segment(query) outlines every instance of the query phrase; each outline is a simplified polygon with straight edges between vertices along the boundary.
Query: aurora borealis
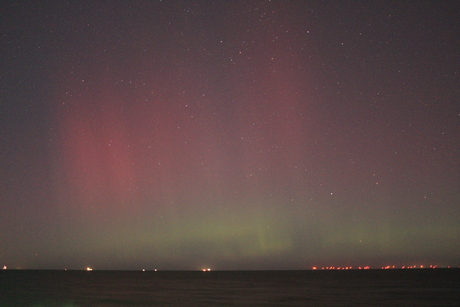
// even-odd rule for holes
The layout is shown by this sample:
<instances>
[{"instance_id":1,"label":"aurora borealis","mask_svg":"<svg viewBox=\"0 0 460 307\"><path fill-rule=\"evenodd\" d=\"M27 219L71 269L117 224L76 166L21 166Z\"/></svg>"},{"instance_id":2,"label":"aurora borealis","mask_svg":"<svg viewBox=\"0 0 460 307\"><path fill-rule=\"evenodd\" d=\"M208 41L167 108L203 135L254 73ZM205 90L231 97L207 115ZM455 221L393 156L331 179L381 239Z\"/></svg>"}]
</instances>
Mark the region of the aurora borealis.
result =
<instances>
[{"instance_id":1,"label":"aurora borealis","mask_svg":"<svg viewBox=\"0 0 460 307\"><path fill-rule=\"evenodd\" d=\"M433 2L251 1L8 1L1 5L0 214L0 264L13 268L178 269L303 269L317 266L438 264L458 266L460 238L460 76L459 5L453 1Z\"/></svg>"}]
</instances>

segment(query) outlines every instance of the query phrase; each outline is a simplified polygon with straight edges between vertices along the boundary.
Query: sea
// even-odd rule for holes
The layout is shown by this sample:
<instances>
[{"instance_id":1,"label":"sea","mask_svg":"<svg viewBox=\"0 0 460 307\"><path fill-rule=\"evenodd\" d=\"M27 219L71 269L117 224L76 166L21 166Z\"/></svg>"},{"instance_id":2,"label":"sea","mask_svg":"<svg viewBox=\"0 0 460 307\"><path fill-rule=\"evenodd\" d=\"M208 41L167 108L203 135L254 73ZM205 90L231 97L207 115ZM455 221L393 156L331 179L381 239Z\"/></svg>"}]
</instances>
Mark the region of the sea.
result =
<instances>
[{"instance_id":1,"label":"sea","mask_svg":"<svg viewBox=\"0 0 460 307\"><path fill-rule=\"evenodd\" d=\"M335 270L275 271L108 271L5 270L0 271L0 306L64 306L68 307L81 306L243 306L460 306L460 269L450 269Z\"/></svg>"}]
</instances>

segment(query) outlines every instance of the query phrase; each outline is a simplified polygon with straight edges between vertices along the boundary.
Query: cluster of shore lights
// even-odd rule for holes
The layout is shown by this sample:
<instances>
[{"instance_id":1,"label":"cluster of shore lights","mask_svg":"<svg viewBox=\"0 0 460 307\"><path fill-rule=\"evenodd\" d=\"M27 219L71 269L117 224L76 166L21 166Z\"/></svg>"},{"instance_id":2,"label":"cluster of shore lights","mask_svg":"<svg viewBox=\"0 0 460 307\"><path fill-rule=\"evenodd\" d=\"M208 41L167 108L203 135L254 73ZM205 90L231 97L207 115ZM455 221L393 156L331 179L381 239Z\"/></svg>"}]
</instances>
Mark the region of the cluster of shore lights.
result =
<instances>
[{"instance_id":1,"label":"cluster of shore lights","mask_svg":"<svg viewBox=\"0 0 460 307\"><path fill-rule=\"evenodd\" d=\"M208 272L212 270L209 268L205 268L207 269L202 269L203 272Z\"/></svg>"},{"instance_id":2,"label":"cluster of shore lights","mask_svg":"<svg viewBox=\"0 0 460 307\"><path fill-rule=\"evenodd\" d=\"M392 265L394 266L384 266L380 268L383 269L418 269L429 268L434 269L438 267L438 265L432 265L426 266L422 265L418 266L417 265L409 266L403 266L399 267ZM332 266L330 267L321 267L321 270L357 270L355 269L362 270L366 270L371 268L369 266L359 267L355 268L351 266L347 267L336 267ZM314 266L313 265L312 270L320 270L318 267ZM450 267L451 266L447 267L450 268Z\"/></svg>"},{"instance_id":3,"label":"cluster of shore lights","mask_svg":"<svg viewBox=\"0 0 460 307\"><path fill-rule=\"evenodd\" d=\"M426 267L424 265L416 266L418 265L414 265L412 266L403 266L399 268L402 269L414 269L421 268L419 269L428 268L433 268L433 269L438 267L438 265L430 265ZM384 266L386 267L382 267L382 269L395 269L400 267L390 266ZM450 268L450 267L451 266L447 267Z\"/></svg>"},{"instance_id":4,"label":"cluster of shore lights","mask_svg":"<svg viewBox=\"0 0 460 307\"><path fill-rule=\"evenodd\" d=\"M346 267L336 267L333 266L329 267L321 267L321 270L343 270L362 269L370 269L370 267L368 266L353 268L352 266ZM314 266L313 265L312 270L319 270L319 268Z\"/></svg>"}]
</instances>

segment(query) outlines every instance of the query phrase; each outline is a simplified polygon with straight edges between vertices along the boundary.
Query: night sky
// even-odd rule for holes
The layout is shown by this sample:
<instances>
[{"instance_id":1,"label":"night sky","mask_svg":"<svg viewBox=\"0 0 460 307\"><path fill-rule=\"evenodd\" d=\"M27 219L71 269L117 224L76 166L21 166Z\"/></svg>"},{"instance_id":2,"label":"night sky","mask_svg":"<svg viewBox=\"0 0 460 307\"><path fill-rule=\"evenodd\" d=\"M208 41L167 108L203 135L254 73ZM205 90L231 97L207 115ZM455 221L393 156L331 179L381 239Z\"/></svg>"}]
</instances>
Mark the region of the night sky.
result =
<instances>
[{"instance_id":1,"label":"night sky","mask_svg":"<svg viewBox=\"0 0 460 307\"><path fill-rule=\"evenodd\" d=\"M456 1L131 1L2 1L0 11L0 266L28 269L142 269L151 270L202 269L309 269L313 266L460 265L460 18L460 4Z\"/></svg>"}]
</instances>

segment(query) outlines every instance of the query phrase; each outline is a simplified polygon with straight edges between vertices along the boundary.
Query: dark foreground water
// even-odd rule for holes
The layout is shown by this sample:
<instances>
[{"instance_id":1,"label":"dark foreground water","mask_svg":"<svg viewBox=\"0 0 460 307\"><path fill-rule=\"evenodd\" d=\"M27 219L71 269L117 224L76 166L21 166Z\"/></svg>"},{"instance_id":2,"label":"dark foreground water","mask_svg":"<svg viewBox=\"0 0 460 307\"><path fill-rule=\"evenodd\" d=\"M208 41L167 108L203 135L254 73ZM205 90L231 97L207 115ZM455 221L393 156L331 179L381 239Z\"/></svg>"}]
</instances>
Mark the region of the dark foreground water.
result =
<instances>
[{"instance_id":1,"label":"dark foreground water","mask_svg":"<svg viewBox=\"0 0 460 307\"><path fill-rule=\"evenodd\" d=\"M213 271L209 272L187 271L154 272L130 271L48 271L8 270L0 271L0 306L196 306L358 306L460 306L460 269L421 269L419 270L368 270L338 271Z\"/></svg>"}]
</instances>

